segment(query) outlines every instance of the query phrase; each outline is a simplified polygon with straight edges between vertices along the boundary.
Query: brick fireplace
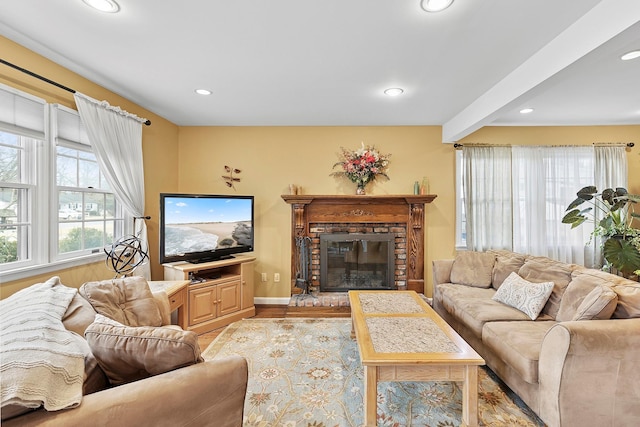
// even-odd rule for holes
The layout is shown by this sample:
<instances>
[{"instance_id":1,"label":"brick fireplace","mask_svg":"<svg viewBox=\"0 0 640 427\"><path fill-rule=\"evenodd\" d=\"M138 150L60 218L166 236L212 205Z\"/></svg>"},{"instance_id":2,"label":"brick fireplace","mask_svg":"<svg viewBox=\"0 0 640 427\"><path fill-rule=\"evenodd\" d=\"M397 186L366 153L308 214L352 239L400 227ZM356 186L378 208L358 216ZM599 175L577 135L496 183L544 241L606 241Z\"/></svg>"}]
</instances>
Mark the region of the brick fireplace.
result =
<instances>
[{"instance_id":1,"label":"brick fireplace","mask_svg":"<svg viewBox=\"0 0 640 427\"><path fill-rule=\"evenodd\" d=\"M283 195L282 198L292 207L292 257L291 262L292 294L301 293L300 289L295 286L296 268L298 264L296 252L296 238L305 237L311 242L311 290L319 290L322 282L325 291L330 291L332 287L339 291L345 291L349 283L354 283L354 288L365 288L378 282L382 289L405 289L414 290L420 293L424 291L424 206L435 199L437 195L386 195L382 196L348 195L336 196L314 195ZM321 265L321 241L325 235L347 235L344 241L348 242L358 240L360 236L367 235L372 236L373 241L386 240L392 247L389 279L380 278L381 258L373 260L371 250L376 245L364 244L367 248L364 260L357 261L349 254L349 244L334 244L333 252L335 260L344 260L346 271L340 274L347 277L347 285L332 283L327 284L327 280L334 280L337 275L328 273L328 267ZM353 267L360 268L361 273L353 280L352 271ZM367 277L376 277L367 283ZM342 251L339 257L334 254Z\"/></svg>"}]
</instances>

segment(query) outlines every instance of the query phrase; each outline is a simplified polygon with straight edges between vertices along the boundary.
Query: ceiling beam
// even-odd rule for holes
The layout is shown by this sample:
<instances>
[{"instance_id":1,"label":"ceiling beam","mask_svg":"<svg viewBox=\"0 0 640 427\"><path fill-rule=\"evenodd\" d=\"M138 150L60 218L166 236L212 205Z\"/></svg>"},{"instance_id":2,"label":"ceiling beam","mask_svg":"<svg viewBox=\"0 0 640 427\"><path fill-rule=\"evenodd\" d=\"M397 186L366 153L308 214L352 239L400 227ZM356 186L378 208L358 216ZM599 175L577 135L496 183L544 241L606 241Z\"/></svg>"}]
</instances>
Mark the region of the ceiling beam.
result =
<instances>
[{"instance_id":1,"label":"ceiling beam","mask_svg":"<svg viewBox=\"0 0 640 427\"><path fill-rule=\"evenodd\" d=\"M506 112L518 106L534 93L539 93L555 83L552 77L630 27L640 21L640 0L603 0L503 79L443 125L442 132L443 143L456 142L484 126L489 124Z\"/></svg>"}]
</instances>

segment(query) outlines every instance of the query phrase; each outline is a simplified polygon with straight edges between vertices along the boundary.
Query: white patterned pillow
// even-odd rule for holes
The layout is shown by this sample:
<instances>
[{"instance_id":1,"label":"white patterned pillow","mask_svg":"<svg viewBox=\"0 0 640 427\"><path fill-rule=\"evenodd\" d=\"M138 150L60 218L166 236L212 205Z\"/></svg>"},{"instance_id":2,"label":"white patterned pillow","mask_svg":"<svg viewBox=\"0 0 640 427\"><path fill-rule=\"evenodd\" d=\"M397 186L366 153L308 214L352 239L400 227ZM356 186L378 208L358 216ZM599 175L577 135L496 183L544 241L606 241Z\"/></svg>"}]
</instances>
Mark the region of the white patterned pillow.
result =
<instances>
[{"instance_id":1,"label":"white patterned pillow","mask_svg":"<svg viewBox=\"0 0 640 427\"><path fill-rule=\"evenodd\" d=\"M554 282L533 283L526 280L513 271L504 281L494 295L492 299L518 309L529 316L532 320L536 319L548 300L553 290Z\"/></svg>"}]
</instances>

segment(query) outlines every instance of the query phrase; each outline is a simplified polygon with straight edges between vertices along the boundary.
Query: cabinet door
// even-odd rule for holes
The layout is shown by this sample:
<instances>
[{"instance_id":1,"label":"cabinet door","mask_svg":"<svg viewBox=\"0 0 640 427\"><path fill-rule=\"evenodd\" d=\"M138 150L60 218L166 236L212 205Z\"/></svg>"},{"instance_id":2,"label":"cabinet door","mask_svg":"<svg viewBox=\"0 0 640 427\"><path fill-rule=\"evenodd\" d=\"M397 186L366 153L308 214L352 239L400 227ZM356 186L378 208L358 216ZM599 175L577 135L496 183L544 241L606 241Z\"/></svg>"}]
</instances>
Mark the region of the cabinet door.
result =
<instances>
[{"instance_id":1,"label":"cabinet door","mask_svg":"<svg viewBox=\"0 0 640 427\"><path fill-rule=\"evenodd\" d=\"M189 325L194 325L217 317L217 290L216 286L211 286L194 290L189 290Z\"/></svg>"},{"instance_id":2,"label":"cabinet door","mask_svg":"<svg viewBox=\"0 0 640 427\"><path fill-rule=\"evenodd\" d=\"M240 310L240 282L238 281L218 285L218 298L217 302L218 310L218 316L223 316Z\"/></svg>"},{"instance_id":3,"label":"cabinet door","mask_svg":"<svg viewBox=\"0 0 640 427\"><path fill-rule=\"evenodd\" d=\"M254 306L254 263L252 262L241 263L241 273L242 289L241 308L244 309L249 308Z\"/></svg>"}]
</instances>

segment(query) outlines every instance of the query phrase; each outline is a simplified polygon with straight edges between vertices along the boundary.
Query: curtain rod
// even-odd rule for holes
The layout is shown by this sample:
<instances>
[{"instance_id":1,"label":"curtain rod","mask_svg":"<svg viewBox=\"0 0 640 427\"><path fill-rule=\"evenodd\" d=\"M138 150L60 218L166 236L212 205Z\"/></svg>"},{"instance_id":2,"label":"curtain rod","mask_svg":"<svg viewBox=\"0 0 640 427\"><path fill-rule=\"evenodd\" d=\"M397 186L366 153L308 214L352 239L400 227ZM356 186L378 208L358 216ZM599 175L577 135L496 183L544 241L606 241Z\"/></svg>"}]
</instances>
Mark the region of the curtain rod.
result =
<instances>
[{"instance_id":1,"label":"curtain rod","mask_svg":"<svg viewBox=\"0 0 640 427\"><path fill-rule=\"evenodd\" d=\"M5 60L0 58L0 63L1 63L17 70L28 75L36 78L71 93L75 94L76 90L70 88L47 78L31 71L11 63ZM150 120L147 120L143 123L148 126L152 124Z\"/></svg>"},{"instance_id":2,"label":"curtain rod","mask_svg":"<svg viewBox=\"0 0 640 427\"><path fill-rule=\"evenodd\" d=\"M636 144L633 142L624 143L594 143L591 145L598 146L625 146L629 148L633 148ZM470 144L470 146L495 147L510 147L513 145L507 144L500 145L484 144ZM585 145L545 145L541 147L582 147ZM464 147L464 145L459 143L454 143L453 146L456 149Z\"/></svg>"}]
</instances>

